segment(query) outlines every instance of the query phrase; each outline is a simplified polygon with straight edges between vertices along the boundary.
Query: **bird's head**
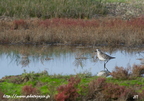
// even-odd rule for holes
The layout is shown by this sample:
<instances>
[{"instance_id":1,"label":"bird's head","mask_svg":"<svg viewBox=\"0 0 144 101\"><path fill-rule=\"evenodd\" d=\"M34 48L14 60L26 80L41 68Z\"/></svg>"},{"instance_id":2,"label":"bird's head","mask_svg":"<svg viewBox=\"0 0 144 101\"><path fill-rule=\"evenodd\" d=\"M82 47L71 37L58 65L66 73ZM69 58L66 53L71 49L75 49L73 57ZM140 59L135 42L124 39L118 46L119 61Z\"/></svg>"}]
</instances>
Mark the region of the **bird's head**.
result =
<instances>
[{"instance_id":1,"label":"bird's head","mask_svg":"<svg viewBox=\"0 0 144 101\"><path fill-rule=\"evenodd\" d=\"M95 52L99 52L101 50L97 48Z\"/></svg>"}]
</instances>

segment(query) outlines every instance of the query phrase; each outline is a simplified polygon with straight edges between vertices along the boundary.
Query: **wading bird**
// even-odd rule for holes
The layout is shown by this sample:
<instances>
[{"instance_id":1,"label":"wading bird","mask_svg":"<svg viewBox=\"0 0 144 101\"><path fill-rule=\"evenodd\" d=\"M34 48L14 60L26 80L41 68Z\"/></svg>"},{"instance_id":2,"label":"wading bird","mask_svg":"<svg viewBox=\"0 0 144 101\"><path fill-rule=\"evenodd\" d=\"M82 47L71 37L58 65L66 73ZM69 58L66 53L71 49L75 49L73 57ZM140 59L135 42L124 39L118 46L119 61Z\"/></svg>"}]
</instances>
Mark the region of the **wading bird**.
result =
<instances>
[{"instance_id":1,"label":"wading bird","mask_svg":"<svg viewBox=\"0 0 144 101\"><path fill-rule=\"evenodd\" d=\"M108 70L106 67L106 63L111 59L114 59L115 57L110 56L106 54L99 49L96 49L98 59L102 61L104 61L104 70L106 68Z\"/></svg>"}]
</instances>

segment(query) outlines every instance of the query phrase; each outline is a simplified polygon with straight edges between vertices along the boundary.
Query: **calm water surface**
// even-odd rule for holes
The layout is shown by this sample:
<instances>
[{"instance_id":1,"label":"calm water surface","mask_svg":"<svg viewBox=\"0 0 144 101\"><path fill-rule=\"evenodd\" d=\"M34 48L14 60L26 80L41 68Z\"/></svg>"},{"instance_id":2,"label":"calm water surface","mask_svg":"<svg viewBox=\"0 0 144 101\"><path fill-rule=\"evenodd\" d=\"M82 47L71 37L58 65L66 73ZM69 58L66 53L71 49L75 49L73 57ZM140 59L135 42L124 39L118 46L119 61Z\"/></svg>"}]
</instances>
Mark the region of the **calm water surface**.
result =
<instances>
[{"instance_id":1,"label":"calm water surface","mask_svg":"<svg viewBox=\"0 0 144 101\"><path fill-rule=\"evenodd\" d=\"M95 51L96 47L89 47L77 46L73 47L67 46L47 46L49 45L41 46L13 46L9 45L5 46L1 45L0 58L0 78L11 75L18 75L24 73L24 71L29 72L41 72L45 70L51 75L56 74L68 75L72 74L85 73L91 73L92 75L96 75L99 71L103 70L104 61L99 61L96 57L95 53L92 51ZM140 50L136 48L129 48L129 49L124 47L122 48L115 48L97 47L99 48L108 54L112 56L116 57L116 59L111 60L107 63L106 67L107 67L109 71L113 71L116 65L117 66L121 66L126 67L134 65L132 64L136 64L140 65L140 61L136 59L141 58L143 58L144 54L144 53L138 53L138 51L143 51L143 49Z\"/></svg>"}]
</instances>

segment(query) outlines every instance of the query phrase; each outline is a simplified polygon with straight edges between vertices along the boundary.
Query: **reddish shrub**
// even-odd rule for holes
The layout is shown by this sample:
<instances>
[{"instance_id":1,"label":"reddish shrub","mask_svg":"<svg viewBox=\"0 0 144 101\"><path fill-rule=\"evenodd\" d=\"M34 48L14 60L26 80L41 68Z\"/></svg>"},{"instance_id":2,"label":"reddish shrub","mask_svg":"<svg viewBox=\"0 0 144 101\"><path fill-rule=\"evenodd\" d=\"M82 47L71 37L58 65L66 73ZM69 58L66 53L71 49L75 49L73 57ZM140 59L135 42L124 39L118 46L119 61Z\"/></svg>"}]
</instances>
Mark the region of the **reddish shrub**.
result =
<instances>
[{"instance_id":1,"label":"reddish shrub","mask_svg":"<svg viewBox=\"0 0 144 101\"><path fill-rule=\"evenodd\" d=\"M137 94L136 93L133 89L127 88L123 86L117 85L119 84L107 83L104 87L102 92L104 96L105 99L108 100L115 99L113 100L119 99L123 99L128 100L133 99L133 96Z\"/></svg>"},{"instance_id":2,"label":"reddish shrub","mask_svg":"<svg viewBox=\"0 0 144 101\"><path fill-rule=\"evenodd\" d=\"M135 89L124 87L126 86L121 86L117 84L111 83L107 83L105 78L99 78L95 80L93 80L93 81L89 83L88 88L88 95L87 100L93 100L104 101L119 100L129 100L133 99L133 96L138 94L133 90Z\"/></svg>"},{"instance_id":3,"label":"reddish shrub","mask_svg":"<svg viewBox=\"0 0 144 101\"><path fill-rule=\"evenodd\" d=\"M80 81L80 79L76 77L72 77L68 80L68 84L64 85L60 85L62 86L58 87L57 92L58 90L58 94L55 96L55 100L58 101L75 101L78 96L78 89L76 88L78 85Z\"/></svg>"},{"instance_id":4,"label":"reddish shrub","mask_svg":"<svg viewBox=\"0 0 144 101\"><path fill-rule=\"evenodd\" d=\"M26 22L25 21L21 19L22 20L16 20L15 19L14 24L20 25L24 25Z\"/></svg>"},{"instance_id":5,"label":"reddish shrub","mask_svg":"<svg viewBox=\"0 0 144 101\"><path fill-rule=\"evenodd\" d=\"M122 80L127 79L134 79L138 77L139 77L143 76L141 75L144 74L144 66L138 65L134 65L131 67L126 68L120 67L115 67L115 69L112 73L111 71L111 76L112 74L113 78L118 79L124 79Z\"/></svg>"},{"instance_id":6,"label":"reddish shrub","mask_svg":"<svg viewBox=\"0 0 144 101\"><path fill-rule=\"evenodd\" d=\"M144 75L144 66L142 65L133 65L132 69L131 78L133 78L140 77L143 73Z\"/></svg>"},{"instance_id":7,"label":"reddish shrub","mask_svg":"<svg viewBox=\"0 0 144 101\"><path fill-rule=\"evenodd\" d=\"M39 25L41 25L45 27L53 26L57 26L72 27L72 26L75 27L73 26L87 27L98 27L100 23L98 22L100 21L94 20L89 20L75 19L68 19L64 18L66 19L56 18L54 19L50 19L44 20L39 22Z\"/></svg>"},{"instance_id":8,"label":"reddish shrub","mask_svg":"<svg viewBox=\"0 0 144 101\"><path fill-rule=\"evenodd\" d=\"M28 95L33 94L37 94L39 91L35 88L31 86L33 85L26 85L22 87L22 94Z\"/></svg>"},{"instance_id":9,"label":"reddish shrub","mask_svg":"<svg viewBox=\"0 0 144 101\"><path fill-rule=\"evenodd\" d=\"M116 19L107 20L103 21L103 22L102 26L105 27L118 27L122 25L125 26L126 24L124 20L118 19L114 18Z\"/></svg>"},{"instance_id":10,"label":"reddish shrub","mask_svg":"<svg viewBox=\"0 0 144 101\"><path fill-rule=\"evenodd\" d=\"M118 67L116 66L114 71L111 72L111 76L112 74L113 78L118 79L128 79L129 77L129 69L128 68Z\"/></svg>"},{"instance_id":11,"label":"reddish shrub","mask_svg":"<svg viewBox=\"0 0 144 101\"><path fill-rule=\"evenodd\" d=\"M14 28L12 29L16 29L21 28L27 29L27 23L23 20L16 20L12 23L14 23Z\"/></svg>"},{"instance_id":12,"label":"reddish shrub","mask_svg":"<svg viewBox=\"0 0 144 101\"><path fill-rule=\"evenodd\" d=\"M102 92L103 88L106 84L106 79L104 78L98 78L98 79L91 81L88 86L88 100L97 98L97 100L98 100L102 99L103 95L102 97L101 90Z\"/></svg>"},{"instance_id":13,"label":"reddish shrub","mask_svg":"<svg viewBox=\"0 0 144 101\"><path fill-rule=\"evenodd\" d=\"M143 28L144 26L144 17L138 17L140 18L135 18L127 21L127 25L130 26Z\"/></svg>"},{"instance_id":14,"label":"reddish shrub","mask_svg":"<svg viewBox=\"0 0 144 101\"><path fill-rule=\"evenodd\" d=\"M46 19L47 20L40 21L39 24L45 26L45 27L54 26L66 26L64 27L73 26L88 27L101 27L99 26L104 27L116 27L125 26L129 27L127 26L132 27L130 26L135 27L143 27L144 25L144 19L142 16L141 18L137 18L126 21L121 19L109 19L111 20L106 19L102 21L98 20L90 20L76 19L64 18L66 19L62 18Z\"/></svg>"},{"instance_id":15,"label":"reddish shrub","mask_svg":"<svg viewBox=\"0 0 144 101\"><path fill-rule=\"evenodd\" d=\"M95 80L93 80L93 81L89 83L89 92L94 93L96 89L97 90L102 90L104 88L102 87L106 85L106 79L104 78L99 78Z\"/></svg>"},{"instance_id":16,"label":"reddish shrub","mask_svg":"<svg viewBox=\"0 0 144 101\"><path fill-rule=\"evenodd\" d=\"M138 99L142 101L144 98L144 90L138 94Z\"/></svg>"},{"instance_id":17,"label":"reddish shrub","mask_svg":"<svg viewBox=\"0 0 144 101\"><path fill-rule=\"evenodd\" d=\"M3 95L4 97L4 95L5 94L0 91L0 100L4 99Z\"/></svg>"}]
</instances>

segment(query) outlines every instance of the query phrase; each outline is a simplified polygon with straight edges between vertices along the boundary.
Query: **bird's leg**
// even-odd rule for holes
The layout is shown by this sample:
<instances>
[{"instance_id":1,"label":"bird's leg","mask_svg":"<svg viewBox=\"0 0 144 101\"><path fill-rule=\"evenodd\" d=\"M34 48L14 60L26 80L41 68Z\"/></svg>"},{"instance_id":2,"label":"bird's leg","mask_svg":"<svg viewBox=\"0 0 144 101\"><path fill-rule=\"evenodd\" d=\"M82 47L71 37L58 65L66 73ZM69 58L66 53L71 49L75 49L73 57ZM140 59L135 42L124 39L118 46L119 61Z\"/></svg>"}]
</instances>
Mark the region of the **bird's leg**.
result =
<instances>
[{"instance_id":1,"label":"bird's leg","mask_svg":"<svg viewBox=\"0 0 144 101\"><path fill-rule=\"evenodd\" d=\"M105 61L104 63L104 71L105 69Z\"/></svg>"},{"instance_id":2,"label":"bird's leg","mask_svg":"<svg viewBox=\"0 0 144 101\"><path fill-rule=\"evenodd\" d=\"M104 70L107 69L108 70L106 67L106 63L104 63Z\"/></svg>"},{"instance_id":3,"label":"bird's leg","mask_svg":"<svg viewBox=\"0 0 144 101\"><path fill-rule=\"evenodd\" d=\"M108 71L109 71L106 67L104 68Z\"/></svg>"},{"instance_id":4,"label":"bird's leg","mask_svg":"<svg viewBox=\"0 0 144 101\"><path fill-rule=\"evenodd\" d=\"M104 61L104 71L106 67L106 63Z\"/></svg>"},{"instance_id":5,"label":"bird's leg","mask_svg":"<svg viewBox=\"0 0 144 101\"><path fill-rule=\"evenodd\" d=\"M108 60L104 63L106 64L109 60Z\"/></svg>"},{"instance_id":6,"label":"bird's leg","mask_svg":"<svg viewBox=\"0 0 144 101\"><path fill-rule=\"evenodd\" d=\"M106 60L108 61L104 62L104 70L107 69L108 70L106 67L106 63L110 60Z\"/></svg>"}]
</instances>

